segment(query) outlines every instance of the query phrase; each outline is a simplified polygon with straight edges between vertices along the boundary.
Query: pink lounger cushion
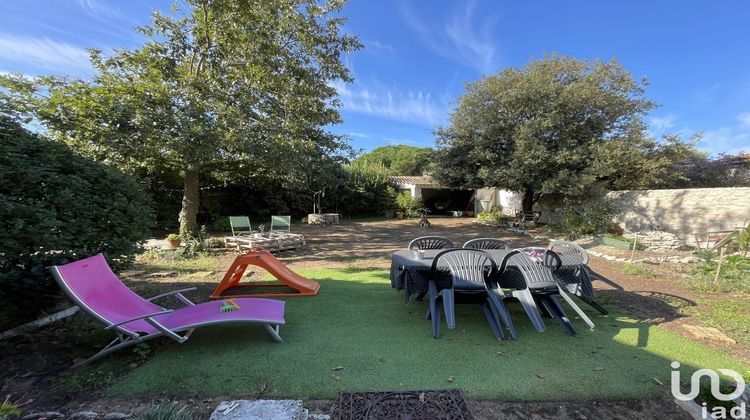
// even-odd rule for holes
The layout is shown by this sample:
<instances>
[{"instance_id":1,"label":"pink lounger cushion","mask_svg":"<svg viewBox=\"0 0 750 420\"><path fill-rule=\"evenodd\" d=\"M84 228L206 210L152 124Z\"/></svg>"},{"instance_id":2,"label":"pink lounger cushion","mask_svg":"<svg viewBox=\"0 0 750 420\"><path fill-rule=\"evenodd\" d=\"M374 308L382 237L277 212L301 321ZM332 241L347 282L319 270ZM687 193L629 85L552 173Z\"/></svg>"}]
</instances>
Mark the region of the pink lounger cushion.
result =
<instances>
[{"instance_id":1,"label":"pink lounger cushion","mask_svg":"<svg viewBox=\"0 0 750 420\"><path fill-rule=\"evenodd\" d=\"M89 312L108 323L115 324L129 319L163 310L163 308L143 298L128 288L111 270L102 254L97 255L56 267L68 294L75 299ZM209 302L177 309L170 313L152 317L166 327L177 331L190 329L194 327L222 323L238 322L280 325L284 324L284 301L256 298L244 298L235 300L240 309L227 312L220 312L223 301ZM154 333L159 331L145 320L139 320L124 324L121 328L133 333Z\"/></svg>"}]
</instances>

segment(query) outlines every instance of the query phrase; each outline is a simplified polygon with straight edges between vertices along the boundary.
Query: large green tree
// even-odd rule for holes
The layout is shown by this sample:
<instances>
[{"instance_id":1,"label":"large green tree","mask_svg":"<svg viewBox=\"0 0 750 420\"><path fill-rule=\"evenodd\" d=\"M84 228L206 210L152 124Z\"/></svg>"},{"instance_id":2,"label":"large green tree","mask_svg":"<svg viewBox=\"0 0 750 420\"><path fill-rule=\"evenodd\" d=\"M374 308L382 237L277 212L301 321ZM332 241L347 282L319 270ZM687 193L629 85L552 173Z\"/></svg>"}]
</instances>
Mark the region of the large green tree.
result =
<instances>
[{"instance_id":1,"label":"large green tree","mask_svg":"<svg viewBox=\"0 0 750 420\"><path fill-rule=\"evenodd\" d=\"M524 210L528 210L543 194L556 193L579 196L596 187L642 187L654 182L661 174L669 161L663 149L675 150L672 146L660 144L647 136L642 117L656 105L644 97L646 80L636 81L618 62L584 61L562 56L550 56L530 63L524 68L509 68L467 85L467 92L460 98L458 107L451 113L449 126L437 129L439 178L449 184L497 187L524 192Z\"/></svg>"},{"instance_id":2,"label":"large green tree","mask_svg":"<svg viewBox=\"0 0 750 420\"><path fill-rule=\"evenodd\" d=\"M379 164L384 166L392 175L408 175L415 176L422 175L427 169L431 163L434 151L429 148L425 148L403 145L391 145L376 148L371 151L360 156L354 161L371 164Z\"/></svg>"},{"instance_id":3,"label":"large green tree","mask_svg":"<svg viewBox=\"0 0 750 420\"><path fill-rule=\"evenodd\" d=\"M154 13L152 25L140 29L149 39L140 49L118 51L108 58L99 51L92 51L92 62L98 73L90 80L42 77L31 80L16 76L0 76L0 83L15 97L17 106L49 128L52 135L89 155L132 171L145 166L152 172L177 171L184 177L184 191L179 219L183 235L196 232L200 177L262 174L268 177L285 177L317 158L309 156L336 155L348 147L344 139L326 131L325 126L340 122L335 89L330 82L337 79L351 81L348 70L341 62L340 55L360 48L358 40L341 32L343 18L338 15L344 0L279 0L275 1L185 0L175 6L169 15Z\"/></svg>"}]
</instances>

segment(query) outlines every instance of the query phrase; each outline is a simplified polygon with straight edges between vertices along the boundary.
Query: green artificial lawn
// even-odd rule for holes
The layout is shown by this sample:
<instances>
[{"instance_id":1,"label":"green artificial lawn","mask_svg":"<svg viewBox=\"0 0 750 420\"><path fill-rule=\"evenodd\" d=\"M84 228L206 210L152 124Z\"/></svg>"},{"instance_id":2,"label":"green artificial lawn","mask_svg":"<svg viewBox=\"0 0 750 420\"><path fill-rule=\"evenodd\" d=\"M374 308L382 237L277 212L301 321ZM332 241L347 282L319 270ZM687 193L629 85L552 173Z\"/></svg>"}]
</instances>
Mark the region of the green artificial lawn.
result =
<instances>
[{"instance_id":1,"label":"green artificial lawn","mask_svg":"<svg viewBox=\"0 0 750 420\"><path fill-rule=\"evenodd\" d=\"M643 398L668 391L672 360L680 361L684 367L683 379L700 367L722 367L745 371L749 368L723 355L659 327L649 325L619 314L602 316L580 303L598 326L590 331L580 319L573 320L579 334L575 339L565 335L561 326L553 320L547 320L548 331L537 333L517 303L510 304L519 340L495 341L478 305L459 305L457 309L457 329L447 330L443 319L442 337L436 340L431 337L430 323L422 318L427 302L415 302L405 305L403 295L391 289L387 271L327 270L301 270L301 274L320 281L322 286L318 297L286 298L286 326L280 328L284 343L274 343L261 326L230 326L198 329L186 344L171 343L142 366L114 385L109 392L116 396L165 394L177 396L251 396L261 394L270 398L331 399L341 391L442 389L454 387L464 389L470 398L509 400L593 399Z\"/></svg>"}]
</instances>

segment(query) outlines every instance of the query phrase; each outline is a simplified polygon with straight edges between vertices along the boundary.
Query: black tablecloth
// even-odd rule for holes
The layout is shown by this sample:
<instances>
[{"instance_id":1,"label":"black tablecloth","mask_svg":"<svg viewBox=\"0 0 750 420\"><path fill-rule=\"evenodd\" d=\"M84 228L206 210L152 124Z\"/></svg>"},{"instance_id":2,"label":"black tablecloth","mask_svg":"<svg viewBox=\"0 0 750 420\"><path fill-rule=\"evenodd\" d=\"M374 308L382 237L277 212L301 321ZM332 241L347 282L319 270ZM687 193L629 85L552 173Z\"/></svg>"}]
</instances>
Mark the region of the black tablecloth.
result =
<instances>
[{"instance_id":1,"label":"black tablecloth","mask_svg":"<svg viewBox=\"0 0 750 420\"><path fill-rule=\"evenodd\" d=\"M394 253L392 257L390 272L390 278L392 287L397 290L405 290L406 302L415 294L422 294L427 292L431 268L434 257L443 250L425 250L422 258L418 257L414 250L401 250ZM561 266L553 275L564 290L588 300L594 298L594 291L585 266ZM511 267L504 273L497 273L498 279L503 287L522 288L525 284L521 275ZM451 287L451 276L447 269L437 271L435 279L438 290ZM485 250L496 261L499 267L503 259L511 250Z\"/></svg>"}]
</instances>

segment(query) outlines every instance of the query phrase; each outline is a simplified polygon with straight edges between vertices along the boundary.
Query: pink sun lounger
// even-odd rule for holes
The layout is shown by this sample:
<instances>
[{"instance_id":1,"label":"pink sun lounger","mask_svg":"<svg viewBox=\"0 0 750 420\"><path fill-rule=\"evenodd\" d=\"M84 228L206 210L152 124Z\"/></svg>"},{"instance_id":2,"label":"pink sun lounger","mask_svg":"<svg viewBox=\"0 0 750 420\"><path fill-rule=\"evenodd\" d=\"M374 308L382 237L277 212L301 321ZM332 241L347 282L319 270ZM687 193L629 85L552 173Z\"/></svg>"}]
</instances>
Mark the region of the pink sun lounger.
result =
<instances>
[{"instance_id":1,"label":"pink sun lounger","mask_svg":"<svg viewBox=\"0 0 750 420\"><path fill-rule=\"evenodd\" d=\"M284 301L259 298L248 298L234 299L234 310L222 312L221 308L226 304L221 300L198 304L194 304L181 293L195 290L195 287L166 293L147 299L141 297L126 286L111 270L102 254L97 255L60 266L52 266L50 270L60 286L72 300L86 312L106 325L105 329L116 331L118 337L96 354L73 366L78 367L125 347L162 336L168 337L180 343L187 340L195 328L211 325L238 323L263 324L275 341L280 342L279 326L285 324L284 313ZM157 305L152 301L172 295L186 306L172 310Z\"/></svg>"}]
</instances>

